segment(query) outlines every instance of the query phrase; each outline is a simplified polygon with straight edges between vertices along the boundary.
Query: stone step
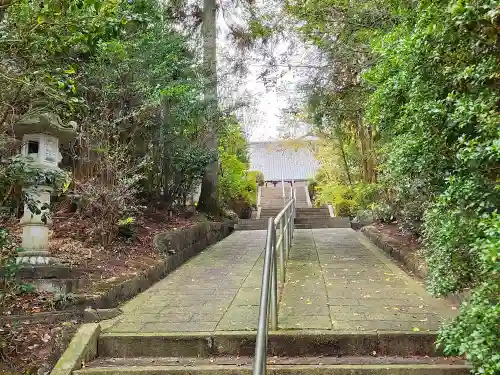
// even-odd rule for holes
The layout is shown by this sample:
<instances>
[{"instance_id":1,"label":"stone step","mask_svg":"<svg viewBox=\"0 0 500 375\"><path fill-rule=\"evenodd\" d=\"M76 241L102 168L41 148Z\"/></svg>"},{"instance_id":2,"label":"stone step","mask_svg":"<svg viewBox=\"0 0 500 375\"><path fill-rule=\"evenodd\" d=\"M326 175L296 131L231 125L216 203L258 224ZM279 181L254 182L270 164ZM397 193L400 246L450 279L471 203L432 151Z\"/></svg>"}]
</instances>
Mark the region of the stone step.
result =
<instances>
[{"instance_id":1,"label":"stone step","mask_svg":"<svg viewBox=\"0 0 500 375\"><path fill-rule=\"evenodd\" d=\"M330 216L328 209L320 211L304 211L308 209L306 208L297 208L296 216L299 217L305 217L303 218L312 217L322 217L329 218ZM278 215L282 208L266 208L262 207L261 212L261 217L266 216L274 216Z\"/></svg>"},{"instance_id":2,"label":"stone step","mask_svg":"<svg viewBox=\"0 0 500 375\"><path fill-rule=\"evenodd\" d=\"M423 356L436 357L440 355L435 345L436 334L432 332L352 332L344 333L332 331L290 330L269 333L268 351L270 356L319 356L328 357L351 356L371 356L375 353L380 356ZM254 352L256 332L211 332L140 333L104 333L100 335L98 343L98 355L102 358L165 357L203 357L226 356L252 356Z\"/></svg>"},{"instance_id":3,"label":"stone step","mask_svg":"<svg viewBox=\"0 0 500 375\"><path fill-rule=\"evenodd\" d=\"M287 358L273 357L268 359L267 374L272 375L465 375L469 373L470 367L460 360L441 358L425 358L421 357L411 358L385 357L344 357L340 358L308 357ZM153 375L171 374L184 375L252 375L252 357L226 357L204 358L168 357L170 358L112 358L93 361L82 370L74 371L73 374L88 375L126 375L130 374Z\"/></svg>"},{"instance_id":4,"label":"stone step","mask_svg":"<svg viewBox=\"0 0 500 375\"><path fill-rule=\"evenodd\" d=\"M351 228L351 226L349 218L337 217L331 218L324 218L318 219L314 218L310 219L302 219L296 218L295 223L295 229L308 229L331 228Z\"/></svg>"},{"instance_id":5,"label":"stone step","mask_svg":"<svg viewBox=\"0 0 500 375\"><path fill-rule=\"evenodd\" d=\"M245 225L239 225L239 224L234 226L236 231L255 230L267 230L267 225L265 224L246 225Z\"/></svg>"},{"instance_id":6,"label":"stone step","mask_svg":"<svg viewBox=\"0 0 500 375\"><path fill-rule=\"evenodd\" d=\"M332 228L351 228L351 224L349 218L337 217L329 218L301 218L297 217L295 220L295 229L309 229ZM268 217L262 217L259 219L240 219L238 223L234 228L239 231L242 230L266 230L268 223Z\"/></svg>"},{"instance_id":7,"label":"stone step","mask_svg":"<svg viewBox=\"0 0 500 375\"><path fill-rule=\"evenodd\" d=\"M330 219L337 220L342 218L338 218L340 217L335 218L320 216L297 216L295 219L295 223L300 224L313 222L324 221L330 221Z\"/></svg>"},{"instance_id":8,"label":"stone step","mask_svg":"<svg viewBox=\"0 0 500 375\"><path fill-rule=\"evenodd\" d=\"M330 217L330 215L326 214L300 214L300 213L296 215L296 219L302 220L317 219L329 219Z\"/></svg>"},{"instance_id":9,"label":"stone step","mask_svg":"<svg viewBox=\"0 0 500 375\"><path fill-rule=\"evenodd\" d=\"M323 207L317 208L307 207L309 208L301 208L297 210L298 212L305 213L315 213L320 212L325 213L329 213L329 211L327 207Z\"/></svg>"},{"instance_id":10,"label":"stone step","mask_svg":"<svg viewBox=\"0 0 500 375\"><path fill-rule=\"evenodd\" d=\"M268 218L262 218L258 219L239 219L237 224L235 224L234 229L238 231L247 230L267 230L268 224Z\"/></svg>"}]
</instances>

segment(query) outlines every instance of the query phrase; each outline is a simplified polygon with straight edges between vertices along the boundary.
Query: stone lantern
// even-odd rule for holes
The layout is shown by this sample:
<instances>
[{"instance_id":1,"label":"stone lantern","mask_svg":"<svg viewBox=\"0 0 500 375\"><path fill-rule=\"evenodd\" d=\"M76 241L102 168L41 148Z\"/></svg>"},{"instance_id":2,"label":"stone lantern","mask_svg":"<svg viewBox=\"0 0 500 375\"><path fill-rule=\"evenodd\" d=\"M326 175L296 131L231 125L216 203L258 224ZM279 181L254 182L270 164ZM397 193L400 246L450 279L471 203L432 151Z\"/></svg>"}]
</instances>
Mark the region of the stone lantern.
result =
<instances>
[{"instance_id":1,"label":"stone lantern","mask_svg":"<svg viewBox=\"0 0 500 375\"><path fill-rule=\"evenodd\" d=\"M41 178L36 178L32 186L25 186L24 191L30 204L37 207L40 213L32 212L27 204L25 204L24 215L20 222L23 229L22 238L22 246L24 250L17 258L17 264L45 265L55 263L55 259L50 257L48 246L49 227L51 223L49 212L50 197L54 187L46 177L51 175L55 176L61 171L58 166L62 158L59 149L59 144L66 144L76 137L76 123L72 122L65 126L57 115L50 113L40 113L23 118L14 125L14 130L16 137L22 140L22 148L21 153L30 169L40 174Z\"/></svg>"}]
</instances>

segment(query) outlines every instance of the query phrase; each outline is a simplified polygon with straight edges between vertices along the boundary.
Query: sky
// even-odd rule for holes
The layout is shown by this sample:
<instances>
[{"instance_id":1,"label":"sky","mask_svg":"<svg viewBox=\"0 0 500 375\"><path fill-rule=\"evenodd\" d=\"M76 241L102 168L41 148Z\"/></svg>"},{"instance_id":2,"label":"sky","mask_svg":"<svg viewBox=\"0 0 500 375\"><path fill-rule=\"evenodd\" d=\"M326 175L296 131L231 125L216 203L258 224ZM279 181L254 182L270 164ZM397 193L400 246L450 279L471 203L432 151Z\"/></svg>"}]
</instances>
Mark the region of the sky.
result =
<instances>
[{"instance_id":1,"label":"sky","mask_svg":"<svg viewBox=\"0 0 500 375\"><path fill-rule=\"evenodd\" d=\"M261 56L254 54L244 61L249 74L242 81L235 85L238 89L226 94L232 97L228 101L241 100L250 103L247 107L237 111L238 116L250 141L263 141L275 139L279 139L281 131L291 126L282 112L290 106L290 102L296 101L299 93L299 85L305 79L304 68L291 68L287 65L302 64L310 55L310 51L295 39L288 41L282 41L272 46L272 55L280 65L268 77L267 85L259 76L269 63ZM218 23L218 41L221 52L218 59L219 66L222 70L228 62L224 59L230 59L239 53L229 41L228 35L229 31L227 24L237 20L237 9L236 16L229 19L226 13L226 20L219 16ZM291 46L295 47L290 53Z\"/></svg>"}]
</instances>

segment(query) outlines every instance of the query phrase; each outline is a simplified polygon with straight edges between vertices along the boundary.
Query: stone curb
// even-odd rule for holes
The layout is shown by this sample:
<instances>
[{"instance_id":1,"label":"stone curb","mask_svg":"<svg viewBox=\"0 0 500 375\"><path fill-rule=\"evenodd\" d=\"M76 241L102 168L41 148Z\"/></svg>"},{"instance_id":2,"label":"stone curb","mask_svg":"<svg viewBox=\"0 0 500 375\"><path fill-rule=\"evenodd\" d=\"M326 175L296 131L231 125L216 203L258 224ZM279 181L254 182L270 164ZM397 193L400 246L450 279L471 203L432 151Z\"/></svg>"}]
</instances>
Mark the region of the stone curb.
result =
<instances>
[{"instance_id":1,"label":"stone curb","mask_svg":"<svg viewBox=\"0 0 500 375\"><path fill-rule=\"evenodd\" d=\"M272 375L386 375L466 375L470 373L470 367L463 365L307 365L281 366L267 365L267 374ZM169 374L182 375L252 375L252 369L250 365L242 366L204 366L188 368L177 366L155 366L94 368L77 371L76 374L81 375L121 375L125 374L138 375L165 375Z\"/></svg>"},{"instance_id":2,"label":"stone curb","mask_svg":"<svg viewBox=\"0 0 500 375\"><path fill-rule=\"evenodd\" d=\"M170 253L164 249L157 249L162 252L165 258L158 261L148 269L141 272L137 275L130 279L118 281L114 284L109 284L102 294L94 295L77 294L72 308L50 312L44 312L25 315L0 316L0 324L25 321L34 322L47 322L54 323L72 319L81 319L93 321L95 319L87 319L84 315L84 309L91 307L96 310L103 309L111 309L128 300L148 288L184 263L210 246L223 239L231 233L231 229L234 225L233 221L226 222L202 223L175 233L159 233L168 239L168 246L170 246L173 237L177 245L174 252ZM186 243L184 238L187 233L191 233L192 241ZM162 240L155 238L156 246Z\"/></svg>"},{"instance_id":3,"label":"stone curb","mask_svg":"<svg viewBox=\"0 0 500 375\"><path fill-rule=\"evenodd\" d=\"M78 370L86 363L97 357L97 352L98 338L101 331L101 328L99 324L85 324L80 327L71 341L68 347L56 364L50 374L51 375L71 375L74 370Z\"/></svg>"},{"instance_id":4,"label":"stone curb","mask_svg":"<svg viewBox=\"0 0 500 375\"><path fill-rule=\"evenodd\" d=\"M268 348L270 355L283 356L313 356L317 355L332 356L363 356L375 354L385 356L438 356L443 353L435 347L436 332L338 332L316 331L278 331L269 333L269 343ZM103 333L99 338L99 355L103 357L117 357L121 358L140 357L191 357L228 356L232 355L245 356L254 356L256 332L235 332L185 332L163 334L117 333Z\"/></svg>"},{"instance_id":5,"label":"stone curb","mask_svg":"<svg viewBox=\"0 0 500 375\"><path fill-rule=\"evenodd\" d=\"M406 253L401 249L394 247L384 240L383 236L378 233L374 232L372 226L364 226L360 231L367 239L394 259L403 264L405 268L412 272L421 279L425 279L427 276L427 265L424 259L415 254Z\"/></svg>"}]
</instances>

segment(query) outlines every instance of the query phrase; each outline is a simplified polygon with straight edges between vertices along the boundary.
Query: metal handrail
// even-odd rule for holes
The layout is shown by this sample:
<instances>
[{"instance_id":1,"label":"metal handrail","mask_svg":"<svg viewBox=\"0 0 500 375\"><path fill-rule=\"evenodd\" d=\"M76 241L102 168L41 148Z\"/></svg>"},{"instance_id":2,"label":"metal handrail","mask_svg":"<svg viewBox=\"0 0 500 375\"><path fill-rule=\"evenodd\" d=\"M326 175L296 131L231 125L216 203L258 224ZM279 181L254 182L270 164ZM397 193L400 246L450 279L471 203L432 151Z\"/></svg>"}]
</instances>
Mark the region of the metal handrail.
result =
<instances>
[{"instance_id":1,"label":"metal handrail","mask_svg":"<svg viewBox=\"0 0 500 375\"><path fill-rule=\"evenodd\" d=\"M269 312L270 314L270 324L272 330L278 330L278 287L277 283L278 273L277 269L278 259L277 249L279 248L280 280L282 286L286 278L286 262L288 259L293 237L295 215L296 211L295 196L292 189L292 195L290 200L279 214L274 218L269 218L268 223L265 249L263 274L262 278L258 325L257 331L253 371L253 375L263 375L266 373L267 355L267 347L269 328ZM278 229L280 234L278 240L276 233Z\"/></svg>"}]
</instances>

